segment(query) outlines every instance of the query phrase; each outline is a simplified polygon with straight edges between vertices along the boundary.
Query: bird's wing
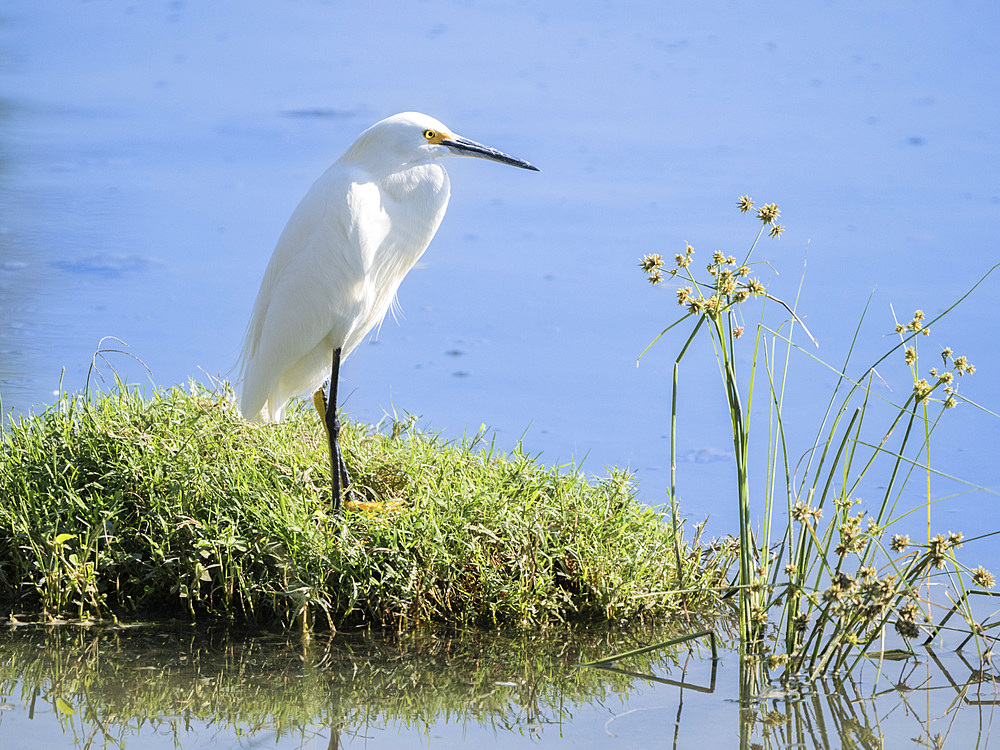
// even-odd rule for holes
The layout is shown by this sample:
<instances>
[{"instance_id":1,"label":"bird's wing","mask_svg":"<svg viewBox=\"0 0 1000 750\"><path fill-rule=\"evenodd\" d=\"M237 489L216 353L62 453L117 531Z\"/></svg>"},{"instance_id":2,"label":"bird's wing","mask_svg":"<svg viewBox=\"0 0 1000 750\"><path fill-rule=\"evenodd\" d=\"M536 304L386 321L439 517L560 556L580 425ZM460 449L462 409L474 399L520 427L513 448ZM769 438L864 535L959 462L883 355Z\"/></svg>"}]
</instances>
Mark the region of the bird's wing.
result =
<instances>
[{"instance_id":1,"label":"bird's wing","mask_svg":"<svg viewBox=\"0 0 1000 750\"><path fill-rule=\"evenodd\" d=\"M245 339L242 358L243 399L244 412L262 407L284 376L295 369L295 380L311 380L315 375L302 373L304 359L320 348L326 360L333 347L342 346L365 305L365 275L372 258L390 230L390 221L383 211L377 186L332 168L314 184L293 213L279 239L262 281ZM279 390L293 388L284 398L323 382L319 372L319 382L286 382Z\"/></svg>"}]
</instances>

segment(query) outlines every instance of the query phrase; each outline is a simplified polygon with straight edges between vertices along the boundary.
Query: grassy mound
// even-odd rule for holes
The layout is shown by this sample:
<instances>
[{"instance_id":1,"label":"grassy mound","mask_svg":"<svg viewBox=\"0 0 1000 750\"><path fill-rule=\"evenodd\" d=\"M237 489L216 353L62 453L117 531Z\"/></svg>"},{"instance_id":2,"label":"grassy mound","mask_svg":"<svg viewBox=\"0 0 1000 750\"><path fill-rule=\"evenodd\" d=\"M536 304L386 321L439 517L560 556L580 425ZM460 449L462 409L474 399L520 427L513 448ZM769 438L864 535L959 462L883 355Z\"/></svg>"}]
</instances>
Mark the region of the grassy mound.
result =
<instances>
[{"instance_id":1,"label":"grassy mound","mask_svg":"<svg viewBox=\"0 0 1000 750\"><path fill-rule=\"evenodd\" d=\"M194 386L155 392L149 400L125 388L89 401L66 395L41 415L24 418L3 430L0 475L0 599L8 614L80 617L186 617L302 627L365 624L403 628L426 623L538 625L567 620L609 620L663 615L682 604L677 585L704 590L719 583L719 567L699 547L682 546L683 580L677 576L674 536L657 512L637 503L627 476L617 473L594 485L577 473L545 468L519 450L500 455L479 436L452 444L397 423L385 432L346 422L342 439L357 489L369 500L405 499L402 510L331 513L325 437L312 410L296 406L281 425L252 425L242 420L227 399ZM705 606L707 590L699 601L685 594L684 606Z\"/></svg>"}]
</instances>

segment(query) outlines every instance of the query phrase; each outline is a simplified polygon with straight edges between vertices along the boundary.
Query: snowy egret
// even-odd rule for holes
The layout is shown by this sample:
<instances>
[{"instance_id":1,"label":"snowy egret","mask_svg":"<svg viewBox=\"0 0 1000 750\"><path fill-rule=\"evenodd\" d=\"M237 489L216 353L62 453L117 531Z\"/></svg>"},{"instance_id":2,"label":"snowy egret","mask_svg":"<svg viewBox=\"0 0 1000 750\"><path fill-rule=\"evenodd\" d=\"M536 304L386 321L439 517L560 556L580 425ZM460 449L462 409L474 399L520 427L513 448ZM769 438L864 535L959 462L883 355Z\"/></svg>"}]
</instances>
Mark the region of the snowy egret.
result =
<instances>
[{"instance_id":1,"label":"snowy egret","mask_svg":"<svg viewBox=\"0 0 1000 750\"><path fill-rule=\"evenodd\" d=\"M334 507L339 508L342 489L350 484L339 443L337 388L340 363L385 316L405 275L424 252L446 212L451 183L439 159L450 156L478 157L536 171L531 164L453 133L435 118L411 112L388 117L365 130L352 146L314 183L291 216L279 238L264 275L253 309L242 349L240 411L248 420L279 421L289 398L315 388L314 401L328 432ZM329 395L321 388L329 372Z\"/></svg>"}]
</instances>

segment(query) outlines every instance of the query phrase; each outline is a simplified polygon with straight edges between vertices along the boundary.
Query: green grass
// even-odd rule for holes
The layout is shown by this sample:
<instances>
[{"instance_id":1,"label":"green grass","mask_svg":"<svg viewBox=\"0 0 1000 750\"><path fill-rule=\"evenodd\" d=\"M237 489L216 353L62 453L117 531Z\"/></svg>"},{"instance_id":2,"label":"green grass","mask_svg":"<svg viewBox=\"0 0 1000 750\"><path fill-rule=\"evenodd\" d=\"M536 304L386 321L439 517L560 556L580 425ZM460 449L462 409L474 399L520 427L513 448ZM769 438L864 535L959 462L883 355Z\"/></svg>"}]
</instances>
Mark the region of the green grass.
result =
<instances>
[{"instance_id":1,"label":"green grass","mask_svg":"<svg viewBox=\"0 0 1000 750\"><path fill-rule=\"evenodd\" d=\"M227 396L195 386L156 391L147 399L125 386L90 399L66 394L40 415L21 418L3 429L0 468L0 601L8 615L86 618L181 617L310 628L370 625L403 629L433 623L539 626L561 621L608 621L673 615L680 607L709 608L725 562L702 549L695 535L682 549L658 512L639 503L627 475L615 471L599 482L587 481L579 472L545 467L518 448L502 454L482 434L453 443L394 422L382 431L346 421L342 439L358 490L369 500L405 499L404 509L381 513L350 511L340 516L331 512L325 436L312 409L296 405L281 425L251 425L240 418ZM678 557L684 567L685 594L678 594Z\"/></svg>"}]
</instances>

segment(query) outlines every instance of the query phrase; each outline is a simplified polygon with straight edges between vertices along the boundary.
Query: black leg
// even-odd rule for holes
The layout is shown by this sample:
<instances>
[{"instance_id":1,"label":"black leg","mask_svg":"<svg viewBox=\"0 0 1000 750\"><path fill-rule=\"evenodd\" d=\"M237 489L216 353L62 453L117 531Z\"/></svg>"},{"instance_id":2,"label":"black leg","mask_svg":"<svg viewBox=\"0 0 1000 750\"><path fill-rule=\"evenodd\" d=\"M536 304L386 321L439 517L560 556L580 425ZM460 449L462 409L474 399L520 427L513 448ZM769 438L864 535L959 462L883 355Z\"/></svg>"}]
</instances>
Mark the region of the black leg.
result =
<instances>
[{"instance_id":1,"label":"black leg","mask_svg":"<svg viewBox=\"0 0 1000 750\"><path fill-rule=\"evenodd\" d=\"M337 414L337 391L341 353L341 348L336 348L333 353L331 377L328 395L324 395L325 409L324 419L328 435L333 496L333 507L335 511L340 509L342 489L347 491L349 500L353 500L353 493L350 487L350 480L340 446L339 441L340 422Z\"/></svg>"}]
</instances>

